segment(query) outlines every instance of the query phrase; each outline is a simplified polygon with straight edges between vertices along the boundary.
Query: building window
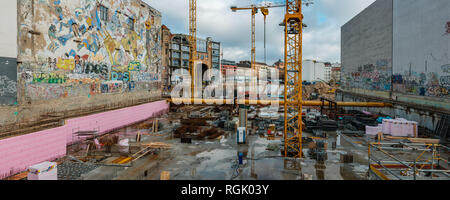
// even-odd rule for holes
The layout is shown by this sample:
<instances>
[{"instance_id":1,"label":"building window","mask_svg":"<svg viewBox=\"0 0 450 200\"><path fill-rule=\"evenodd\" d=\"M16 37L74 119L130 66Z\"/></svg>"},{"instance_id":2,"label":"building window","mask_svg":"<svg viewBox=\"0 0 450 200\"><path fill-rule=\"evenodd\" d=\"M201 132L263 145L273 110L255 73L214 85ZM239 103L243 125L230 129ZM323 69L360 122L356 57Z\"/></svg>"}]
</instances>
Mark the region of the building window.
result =
<instances>
[{"instance_id":1,"label":"building window","mask_svg":"<svg viewBox=\"0 0 450 200\"><path fill-rule=\"evenodd\" d=\"M180 48L178 44L172 44L172 49L175 50L180 50Z\"/></svg>"},{"instance_id":2,"label":"building window","mask_svg":"<svg viewBox=\"0 0 450 200\"><path fill-rule=\"evenodd\" d=\"M198 39L197 42L197 51L200 52L207 52L207 42L204 40Z\"/></svg>"},{"instance_id":3,"label":"building window","mask_svg":"<svg viewBox=\"0 0 450 200\"><path fill-rule=\"evenodd\" d=\"M128 17L128 25L130 30L134 31L134 23L135 25L134 19L130 17L129 19Z\"/></svg>"},{"instance_id":4,"label":"building window","mask_svg":"<svg viewBox=\"0 0 450 200\"><path fill-rule=\"evenodd\" d=\"M190 50L189 46L182 46L181 49L182 47L182 51L190 51Z\"/></svg>"},{"instance_id":5,"label":"building window","mask_svg":"<svg viewBox=\"0 0 450 200\"><path fill-rule=\"evenodd\" d=\"M189 62L187 61L183 61L183 65L184 67L188 67L189 66Z\"/></svg>"},{"instance_id":6,"label":"building window","mask_svg":"<svg viewBox=\"0 0 450 200\"><path fill-rule=\"evenodd\" d=\"M190 59L190 54L188 53L183 53L183 54L182 58L185 59Z\"/></svg>"},{"instance_id":7,"label":"building window","mask_svg":"<svg viewBox=\"0 0 450 200\"><path fill-rule=\"evenodd\" d=\"M173 58L179 59L180 57L180 53L178 52L173 52L172 55Z\"/></svg>"},{"instance_id":8,"label":"building window","mask_svg":"<svg viewBox=\"0 0 450 200\"><path fill-rule=\"evenodd\" d=\"M102 5L100 5L99 9L100 15L100 19L105 22L107 22L109 20L108 17L108 10L110 10L106 7Z\"/></svg>"},{"instance_id":9,"label":"building window","mask_svg":"<svg viewBox=\"0 0 450 200\"><path fill-rule=\"evenodd\" d=\"M178 60L174 60L176 59L172 60L172 66L180 66L180 61Z\"/></svg>"}]
</instances>

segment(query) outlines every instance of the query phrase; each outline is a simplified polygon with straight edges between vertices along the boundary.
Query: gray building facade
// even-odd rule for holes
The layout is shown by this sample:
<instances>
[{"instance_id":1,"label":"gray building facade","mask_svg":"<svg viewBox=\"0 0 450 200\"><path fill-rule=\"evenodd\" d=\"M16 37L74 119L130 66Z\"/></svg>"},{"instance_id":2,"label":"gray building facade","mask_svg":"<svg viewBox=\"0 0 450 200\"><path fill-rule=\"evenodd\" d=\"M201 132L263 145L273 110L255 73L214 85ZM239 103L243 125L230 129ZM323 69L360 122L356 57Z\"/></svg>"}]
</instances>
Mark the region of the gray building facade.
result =
<instances>
[{"instance_id":1,"label":"gray building facade","mask_svg":"<svg viewBox=\"0 0 450 200\"><path fill-rule=\"evenodd\" d=\"M384 0L378 0L341 27L341 35L342 86L338 96L338 100L349 101L379 101L392 102L396 105L392 108L381 109L383 113L396 117L401 117L416 121L422 126L432 130L434 129L442 115L450 114L449 76L450 72L450 0L412 0L406 1ZM380 111L379 109L364 109L375 112Z\"/></svg>"},{"instance_id":2,"label":"gray building facade","mask_svg":"<svg viewBox=\"0 0 450 200\"><path fill-rule=\"evenodd\" d=\"M176 84L181 80L180 77L174 77L172 76L176 70L181 69L189 70L190 48L189 35L181 34L173 34L168 42L169 48L170 71L171 85ZM197 54L196 61L202 62L202 69L203 73L209 69L216 69L220 71L221 53L221 43L211 40L213 39L209 37L205 39L197 38Z\"/></svg>"},{"instance_id":3,"label":"gray building facade","mask_svg":"<svg viewBox=\"0 0 450 200\"><path fill-rule=\"evenodd\" d=\"M378 0L341 27L342 28L341 41L342 78L343 88L354 91L360 89L375 91L390 91L392 87L391 82L393 60L392 56L393 32L393 0Z\"/></svg>"}]
</instances>

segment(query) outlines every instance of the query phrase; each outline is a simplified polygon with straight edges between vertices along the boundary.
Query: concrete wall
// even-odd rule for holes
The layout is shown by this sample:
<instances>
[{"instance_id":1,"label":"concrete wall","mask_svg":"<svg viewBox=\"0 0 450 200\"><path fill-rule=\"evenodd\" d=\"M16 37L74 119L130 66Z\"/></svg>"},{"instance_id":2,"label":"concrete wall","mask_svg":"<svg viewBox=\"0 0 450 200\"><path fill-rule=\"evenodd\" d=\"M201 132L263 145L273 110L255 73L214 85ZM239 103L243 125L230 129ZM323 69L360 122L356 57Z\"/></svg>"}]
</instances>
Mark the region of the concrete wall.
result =
<instances>
[{"instance_id":1,"label":"concrete wall","mask_svg":"<svg viewBox=\"0 0 450 200\"><path fill-rule=\"evenodd\" d=\"M350 110L354 110L367 111L371 112L375 114L382 113L382 114L390 116L394 118L403 118L412 121L418 122L419 126L426 128L430 130L435 130L438 123L441 118L442 114L431 110L423 109L415 107L415 108L409 106L404 104L397 104L392 107L380 108L344 108ZM377 101L372 98L367 98L356 95L352 95L340 93L338 93L335 99L339 101L358 102L370 102Z\"/></svg>"},{"instance_id":2,"label":"concrete wall","mask_svg":"<svg viewBox=\"0 0 450 200\"><path fill-rule=\"evenodd\" d=\"M426 0L394 1L390 0L378 0L342 27L342 90L365 95L380 97L400 102L423 106L450 111L449 85L450 65L450 1L444 0L439 0L431 2Z\"/></svg>"},{"instance_id":3,"label":"concrete wall","mask_svg":"<svg viewBox=\"0 0 450 200\"><path fill-rule=\"evenodd\" d=\"M97 131L97 134L100 135L126 126L132 124L137 123L162 114L168 112L170 106L164 101L160 101L151 103L102 113L66 120L65 125L60 127L20 136L0 140L0 179L10 176L25 170L30 166L46 161L51 161L66 155L66 146L75 142L82 140L83 138L76 137L76 132L83 131Z\"/></svg>"},{"instance_id":4,"label":"concrete wall","mask_svg":"<svg viewBox=\"0 0 450 200\"><path fill-rule=\"evenodd\" d=\"M19 0L17 13L9 17L18 16L18 31L19 39L18 43L17 92L17 105L0 107L0 133L2 125L14 124L39 120L40 115L47 113L63 113L73 110L89 110L89 107L100 106L108 107L113 104L130 102L145 99L161 98L161 13L139 0L109 0L95 1L87 0L65 1L42 0L38 1ZM96 2L108 8L107 20L101 19L101 12ZM130 19L134 19L134 30L129 25Z\"/></svg>"},{"instance_id":5,"label":"concrete wall","mask_svg":"<svg viewBox=\"0 0 450 200\"><path fill-rule=\"evenodd\" d=\"M0 31L0 57L17 58L17 4L17 0L8 0L6 1L0 1L0 22L1 26Z\"/></svg>"},{"instance_id":6,"label":"concrete wall","mask_svg":"<svg viewBox=\"0 0 450 200\"><path fill-rule=\"evenodd\" d=\"M412 0L408 1L394 1L394 16L393 20L394 26L394 43L393 47L394 63L394 92L405 94L449 99L450 81L450 1L446 0Z\"/></svg>"},{"instance_id":7,"label":"concrete wall","mask_svg":"<svg viewBox=\"0 0 450 200\"><path fill-rule=\"evenodd\" d=\"M342 82L345 89L351 90L355 88L368 89L366 90L391 91L392 61L392 18L393 0L377 0L371 5L344 25L342 27L341 42Z\"/></svg>"}]
</instances>

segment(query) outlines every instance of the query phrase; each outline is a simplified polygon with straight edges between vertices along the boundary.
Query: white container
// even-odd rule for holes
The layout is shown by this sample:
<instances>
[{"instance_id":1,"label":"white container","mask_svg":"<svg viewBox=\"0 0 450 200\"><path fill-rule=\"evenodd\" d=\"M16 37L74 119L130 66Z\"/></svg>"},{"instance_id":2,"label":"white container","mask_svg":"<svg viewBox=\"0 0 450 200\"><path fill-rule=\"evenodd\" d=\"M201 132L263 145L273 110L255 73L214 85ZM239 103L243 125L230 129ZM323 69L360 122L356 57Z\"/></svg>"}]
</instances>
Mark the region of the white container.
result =
<instances>
[{"instance_id":1,"label":"white container","mask_svg":"<svg viewBox=\"0 0 450 200\"><path fill-rule=\"evenodd\" d=\"M57 171L57 163L51 162L44 162L33 166L30 166L28 169L28 180L58 180Z\"/></svg>"},{"instance_id":2,"label":"white container","mask_svg":"<svg viewBox=\"0 0 450 200\"><path fill-rule=\"evenodd\" d=\"M392 136L402 137L403 135L402 129L401 122L397 120L393 120L392 122L391 120L390 131Z\"/></svg>"},{"instance_id":3,"label":"white container","mask_svg":"<svg viewBox=\"0 0 450 200\"><path fill-rule=\"evenodd\" d=\"M382 128L382 132L387 135L391 135L391 128L392 120L390 119L383 119Z\"/></svg>"},{"instance_id":4,"label":"white container","mask_svg":"<svg viewBox=\"0 0 450 200\"><path fill-rule=\"evenodd\" d=\"M382 129L378 126L376 127L366 126L366 135L379 135L377 134L382 132Z\"/></svg>"},{"instance_id":5,"label":"white container","mask_svg":"<svg viewBox=\"0 0 450 200\"><path fill-rule=\"evenodd\" d=\"M237 143L240 144L245 144L246 142L246 127L239 127L237 130Z\"/></svg>"}]
</instances>

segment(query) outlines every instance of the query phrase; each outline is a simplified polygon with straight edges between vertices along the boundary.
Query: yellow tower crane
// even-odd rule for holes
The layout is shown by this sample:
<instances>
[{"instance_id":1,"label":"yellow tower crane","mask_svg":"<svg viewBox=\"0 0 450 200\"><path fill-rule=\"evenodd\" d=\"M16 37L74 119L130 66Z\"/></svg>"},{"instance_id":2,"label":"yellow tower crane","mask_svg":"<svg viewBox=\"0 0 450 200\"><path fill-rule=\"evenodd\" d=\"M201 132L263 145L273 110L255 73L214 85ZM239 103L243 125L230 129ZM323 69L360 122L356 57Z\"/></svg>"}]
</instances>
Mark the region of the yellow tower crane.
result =
<instances>
[{"instance_id":1,"label":"yellow tower crane","mask_svg":"<svg viewBox=\"0 0 450 200\"><path fill-rule=\"evenodd\" d=\"M285 123L284 132L284 153L286 157L294 157L303 158L302 137L302 59L302 47L303 25L302 2L301 0L286 0L286 11L285 18L283 23L285 27L285 64L284 68L285 72L284 109L285 113L284 118Z\"/></svg>"},{"instance_id":2,"label":"yellow tower crane","mask_svg":"<svg viewBox=\"0 0 450 200\"><path fill-rule=\"evenodd\" d=\"M197 59L197 0L189 0L189 14L190 12L189 18L190 46L190 53L189 68L191 76L191 97L192 101L195 97L194 95L195 89L195 75L196 69L195 62Z\"/></svg>"},{"instance_id":3,"label":"yellow tower crane","mask_svg":"<svg viewBox=\"0 0 450 200\"><path fill-rule=\"evenodd\" d=\"M284 128L284 155L288 157L303 158L302 147L302 104L310 105L302 100L302 49L303 23L302 4L308 5L313 3L310 1L302 3L302 0L286 0L286 14L283 22L285 34L285 91L283 104L285 113L284 118L285 123ZM192 74L192 80L195 80L194 72L195 68L196 52L196 32L196 19L197 15L196 10L196 0L190 0L190 25L191 49L190 70ZM252 10L252 69L255 69L255 16L260 9L265 17L268 15L268 8L275 7L279 7L282 5L270 5L260 7L254 6L243 8L232 7L232 11L243 10ZM391 106L386 104L366 103L341 102L342 106L366 106L370 107L377 106ZM192 81L192 90L194 85ZM314 102L310 102L312 106ZM195 101L192 98L192 103ZM249 102L245 104L251 104Z\"/></svg>"},{"instance_id":4,"label":"yellow tower crane","mask_svg":"<svg viewBox=\"0 0 450 200\"><path fill-rule=\"evenodd\" d=\"M253 5L239 8L235 6L232 6L231 9L234 12L241 10L251 10L251 34L252 32L251 39L251 43L252 41L251 48L251 63L252 69L255 69L256 55L256 37L255 39L256 31L256 26L255 17L259 10L260 10L262 14L264 17L264 47L265 51L264 55L265 61L266 63L266 21L267 17L269 14L269 8L285 7L285 5L283 4L279 4L275 5L267 5L259 6Z\"/></svg>"},{"instance_id":5,"label":"yellow tower crane","mask_svg":"<svg viewBox=\"0 0 450 200\"><path fill-rule=\"evenodd\" d=\"M284 141L285 145L284 150L284 156L303 158L302 149L302 44L303 24L302 3L308 6L313 3L310 1L303 3L302 0L286 0L286 4L282 5L251 6L242 8L235 7L231 7L231 10L235 12L239 10L252 10L252 35L251 37L252 47L251 51L252 55L251 62L252 69L255 69L255 60L256 56L255 45L255 16L260 9L264 17L264 23L266 28L266 18L269 13L269 8L282 7L286 8L285 18L283 22L285 29L285 87L284 102L285 112L284 119L285 123L284 132Z\"/></svg>"}]
</instances>

